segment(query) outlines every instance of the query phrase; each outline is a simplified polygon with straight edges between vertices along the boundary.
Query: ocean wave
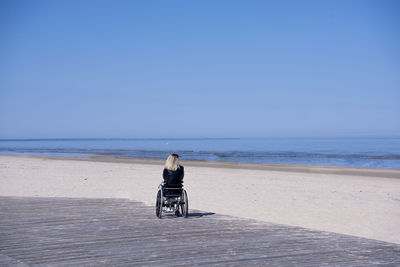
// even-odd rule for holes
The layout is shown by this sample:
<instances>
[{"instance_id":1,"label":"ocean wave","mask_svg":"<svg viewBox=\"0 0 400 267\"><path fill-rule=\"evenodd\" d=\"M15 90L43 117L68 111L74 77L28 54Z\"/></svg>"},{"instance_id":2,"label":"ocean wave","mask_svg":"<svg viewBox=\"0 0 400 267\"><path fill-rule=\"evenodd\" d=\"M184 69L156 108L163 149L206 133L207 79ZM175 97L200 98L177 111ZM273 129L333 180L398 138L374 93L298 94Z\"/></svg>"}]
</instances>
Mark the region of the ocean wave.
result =
<instances>
[{"instance_id":1,"label":"ocean wave","mask_svg":"<svg viewBox=\"0 0 400 267\"><path fill-rule=\"evenodd\" d=\"M309 165L324 166L338 166L384 168L400 169L400 139L277 139L214 139L210 138L198 139L181 139L69 139L23 140L16 141L0 140L0 154L37 155L74 157L103 156L142 158L153 158L164 159L171 153L178 153L183 160L223 161L253 163Z\"/></svg>"}]
</instances>

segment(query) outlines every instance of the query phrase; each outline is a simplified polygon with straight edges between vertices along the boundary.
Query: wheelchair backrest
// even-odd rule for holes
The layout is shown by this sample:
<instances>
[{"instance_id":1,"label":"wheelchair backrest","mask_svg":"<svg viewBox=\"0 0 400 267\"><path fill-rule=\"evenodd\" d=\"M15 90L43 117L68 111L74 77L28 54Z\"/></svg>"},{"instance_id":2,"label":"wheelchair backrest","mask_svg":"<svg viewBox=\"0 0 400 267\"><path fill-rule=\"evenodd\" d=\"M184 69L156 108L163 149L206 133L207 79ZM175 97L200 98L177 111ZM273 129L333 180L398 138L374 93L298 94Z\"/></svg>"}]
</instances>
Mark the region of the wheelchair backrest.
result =
<instances>
[{"instance_id":1,"label":"wheelchair backrest","mask_svg":"<svg viewBox=\"0 0 400 267\"><path fill-rule=\"evenodd\" d=\"M183 188L181 187L183 186L177 187L179 186L173 187L168 187L168 185L164 185L163 188L163 195L167 197L177 197L181 196Z\"/></svg>"}]
</instances>

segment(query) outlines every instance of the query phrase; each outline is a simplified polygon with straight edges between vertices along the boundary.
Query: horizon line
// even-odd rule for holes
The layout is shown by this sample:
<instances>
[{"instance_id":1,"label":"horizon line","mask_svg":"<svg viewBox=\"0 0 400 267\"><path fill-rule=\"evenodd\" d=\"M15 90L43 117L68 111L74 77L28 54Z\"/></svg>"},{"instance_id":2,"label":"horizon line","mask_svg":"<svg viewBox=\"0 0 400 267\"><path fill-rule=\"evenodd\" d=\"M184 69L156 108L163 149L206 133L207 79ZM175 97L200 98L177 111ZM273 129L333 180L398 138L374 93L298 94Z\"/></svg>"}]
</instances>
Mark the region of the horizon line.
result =
<instances>
[{"instance_id":1,"label":"horizon line","mask_svg":"<svg viewBox=\"0 0 400 267\"><path fill-rule=\"evenodd\" d=\"M64 138L11 138L0 138L0 141L75 141L106 140L229 140L252 139L330 139L334 138L341 139L355 139L360 138L364 139L368 138L375 139L386 138L393 139L400 138L400 136L300 136L296 137L292 136L271 136L269 137L152 137L148 138L140 137L128 137L124 138L114 137L102 137L94 138L90 137Z\"/></svg>"}]
</instances>

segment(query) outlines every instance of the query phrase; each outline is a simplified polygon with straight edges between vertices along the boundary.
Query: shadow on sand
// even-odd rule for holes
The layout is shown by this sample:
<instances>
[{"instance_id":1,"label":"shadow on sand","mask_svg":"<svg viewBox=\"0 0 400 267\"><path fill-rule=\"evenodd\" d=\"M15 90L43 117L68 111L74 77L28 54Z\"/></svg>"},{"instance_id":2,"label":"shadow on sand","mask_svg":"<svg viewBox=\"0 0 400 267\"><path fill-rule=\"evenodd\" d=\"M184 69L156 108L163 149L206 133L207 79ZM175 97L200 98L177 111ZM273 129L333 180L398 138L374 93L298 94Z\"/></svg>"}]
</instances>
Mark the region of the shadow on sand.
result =
<instances>
[{"instance_id":1,"label":"shadow on sand","mask_svg":"<svg viewBox=\"0 0 400 267\"><path fill-rule=\"evenodd\" d=\"M188 216L189 217L193 217L193 218L197 217L201 217L206 216L215 215L215 213L211 212L191 212L193 213L189 213Z\"/></svg>"}]
</instances>

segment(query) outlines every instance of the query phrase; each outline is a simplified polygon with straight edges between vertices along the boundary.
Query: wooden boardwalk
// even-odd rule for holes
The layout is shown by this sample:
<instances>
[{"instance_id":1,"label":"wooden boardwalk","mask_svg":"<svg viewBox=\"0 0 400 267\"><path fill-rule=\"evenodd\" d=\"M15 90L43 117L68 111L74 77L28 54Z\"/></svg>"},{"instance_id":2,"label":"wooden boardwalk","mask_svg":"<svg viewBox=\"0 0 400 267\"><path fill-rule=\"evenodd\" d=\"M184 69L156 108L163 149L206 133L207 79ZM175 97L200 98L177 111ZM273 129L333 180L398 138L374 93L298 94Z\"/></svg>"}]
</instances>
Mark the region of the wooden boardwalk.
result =
<instances>
[{"instance_id":1,"label":"wooden boardwalk","mask_svg":"<svg viewBox=\"0 0 400 267\"><path fill-rule=\"evenodd\" d=\"M237 218L215 214L191 211L189 218L166 217L160 220L155 217L154 208L141 203L122 199L23 198L0 197L0 266L19 265L52 265L75 266L89 265L120 266L163 266L198 265L241 266L257 265L266 266L319 266L323 265L338 266L369 266L373 265L400 266L400 245L327 232L314 231L298 227L293 227Z\"/></svg>"}]
</instances>

